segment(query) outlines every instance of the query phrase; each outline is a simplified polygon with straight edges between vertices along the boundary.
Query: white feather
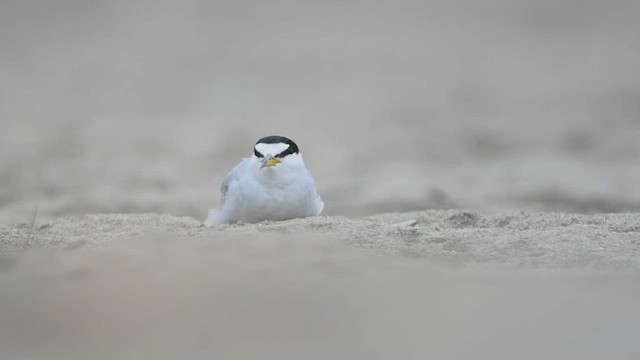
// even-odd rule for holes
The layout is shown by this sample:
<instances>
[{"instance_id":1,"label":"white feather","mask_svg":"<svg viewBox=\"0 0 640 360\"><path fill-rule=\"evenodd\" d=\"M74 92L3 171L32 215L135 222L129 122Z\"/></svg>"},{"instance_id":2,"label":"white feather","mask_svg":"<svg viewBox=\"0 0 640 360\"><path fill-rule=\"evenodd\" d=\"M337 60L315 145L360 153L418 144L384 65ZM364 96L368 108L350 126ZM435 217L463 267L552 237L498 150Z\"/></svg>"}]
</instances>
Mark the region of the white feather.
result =
<instances>
[{"instance_id":1,"label":"white feather","mask_svg":"<svg viewBox=\"0 0 640 360\"><path fill-rule=\"evenodd\" d=\"M267 156L269 155L274 156L281 153L289 148L289 145L285 143L259 143L255 145L255 149L262 154L262 155Z\"/></svg>"}]
</instances>

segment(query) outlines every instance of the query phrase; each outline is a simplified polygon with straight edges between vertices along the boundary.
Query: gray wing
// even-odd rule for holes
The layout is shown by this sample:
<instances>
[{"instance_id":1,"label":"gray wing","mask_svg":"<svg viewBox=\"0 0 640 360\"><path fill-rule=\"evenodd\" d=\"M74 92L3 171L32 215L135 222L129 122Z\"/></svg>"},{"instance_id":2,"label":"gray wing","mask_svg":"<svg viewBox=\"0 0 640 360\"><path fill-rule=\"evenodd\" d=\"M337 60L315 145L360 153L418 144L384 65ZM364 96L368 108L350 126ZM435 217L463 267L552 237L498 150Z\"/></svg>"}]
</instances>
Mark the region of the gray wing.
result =
<instances>
[{"instance_id":1,"label":"gray wing","mask_svg":"<svg viewBox=\"0 0 640 360\"><path fill-rule=\"evenodd\" d=\"M241 171L244 171L246 164L249 159L247 158L242 161L238 164L227 174L223 180L221 187L221 207L224 205L227 198L227 194L229 190L230 185L234 182L239 180Z\"/></svg>"},{"instance_id":2,"label":"gray wing","mask_svg":"<svg viewBox=\"0 0 640 360\"><path fill-rule=\"evenodd\" d=\"M221 188L221 206L225 204L226 197L229 186L229 184L230 180L228 174L224 179Z\"/></svg>"}]
</instances>

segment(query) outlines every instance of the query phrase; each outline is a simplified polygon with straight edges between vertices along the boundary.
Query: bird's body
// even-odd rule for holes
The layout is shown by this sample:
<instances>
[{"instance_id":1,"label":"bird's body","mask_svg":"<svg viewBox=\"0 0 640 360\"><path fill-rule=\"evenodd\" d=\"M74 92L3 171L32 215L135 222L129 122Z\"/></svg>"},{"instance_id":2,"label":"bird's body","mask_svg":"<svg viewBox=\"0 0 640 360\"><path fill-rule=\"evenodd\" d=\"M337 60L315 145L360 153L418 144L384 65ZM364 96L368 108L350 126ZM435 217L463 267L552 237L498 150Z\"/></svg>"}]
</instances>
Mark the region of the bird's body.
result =
<instances>
[{"instance_id":1,"label":"bird's body","mask_svg":"<svg viewBox=\"0 0 640 360\"><path fill-rule=\"evenodd\" d=\"M274 221L313 216L317 215L322 211L324 204L316 192L314 179L306 168L296 144L286 138L278 136L270 136L259 140L254 149L254 155L244 159L229 172L223 181L222 190L221 209L209 211L205 225L210 226L241 221L253 223L268 220Z\"/></svg>"}]
</instances>

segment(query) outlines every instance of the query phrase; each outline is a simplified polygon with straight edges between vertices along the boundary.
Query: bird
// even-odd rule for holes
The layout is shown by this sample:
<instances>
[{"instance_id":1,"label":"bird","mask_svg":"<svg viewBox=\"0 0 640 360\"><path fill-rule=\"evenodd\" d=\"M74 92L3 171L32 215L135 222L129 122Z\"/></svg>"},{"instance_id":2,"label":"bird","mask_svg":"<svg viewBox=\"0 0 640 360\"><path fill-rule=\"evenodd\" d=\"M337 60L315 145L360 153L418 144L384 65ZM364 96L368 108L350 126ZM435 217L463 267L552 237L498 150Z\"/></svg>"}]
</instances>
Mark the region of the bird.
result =
<instances>
[{"instance_id":1,"label":"bird","mask_svg":"<svg viewBox=\"0 0 640 360\"><path fill-rule=\"evenodd\" d=\"M301 218L319 215L324 208L324 204L316 190L314 178L305 166L302 156L296 143L287 137L276 135L271 135L259 139L254 146L252 157L242 159L225 177L222 183L220 209L211 209L204 223L208 227L237 222L254 223L268 220L273 221L278 221L296 218Z\"/></svg>"}]
</instances>

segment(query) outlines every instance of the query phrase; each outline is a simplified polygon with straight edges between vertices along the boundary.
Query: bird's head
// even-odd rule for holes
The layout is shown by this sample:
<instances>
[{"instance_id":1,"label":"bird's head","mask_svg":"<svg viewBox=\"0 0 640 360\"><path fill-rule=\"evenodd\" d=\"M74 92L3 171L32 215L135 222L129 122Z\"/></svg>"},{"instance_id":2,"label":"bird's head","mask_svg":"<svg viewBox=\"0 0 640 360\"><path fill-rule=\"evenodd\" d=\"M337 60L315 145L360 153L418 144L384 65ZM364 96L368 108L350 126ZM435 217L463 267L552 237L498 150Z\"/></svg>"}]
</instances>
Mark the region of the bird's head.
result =
<instances>
[{"instance_id":1,"label":"bird's head","mask_svg":"<svg viewBox=\"0 0 640 360\"><path fill-rule=\"evenodd\" d=\"M287 163L297 161L300 159L298 146L291 140L282 136L268 136L260 139L254 146L254 155L261 163L261 169L264 168L274 167L281 163Z\"/></svg>"}]
</instances>

